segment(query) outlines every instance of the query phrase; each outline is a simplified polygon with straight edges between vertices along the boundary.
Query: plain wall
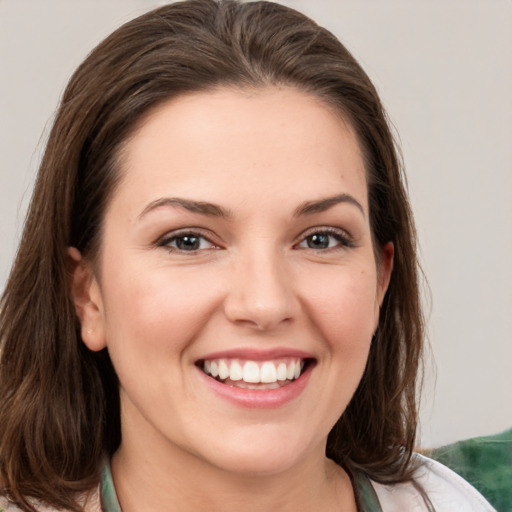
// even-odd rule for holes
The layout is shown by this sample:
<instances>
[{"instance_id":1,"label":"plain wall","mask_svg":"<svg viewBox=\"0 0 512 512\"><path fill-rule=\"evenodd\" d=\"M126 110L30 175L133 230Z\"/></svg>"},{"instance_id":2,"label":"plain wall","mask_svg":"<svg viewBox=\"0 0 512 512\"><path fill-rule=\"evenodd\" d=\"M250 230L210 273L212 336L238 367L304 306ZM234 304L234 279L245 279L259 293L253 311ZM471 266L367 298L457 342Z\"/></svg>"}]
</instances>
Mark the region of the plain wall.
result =
<instances>
[{"instance_id":1,"label":"plain wall","mask_svg":"<svg viewBox=\"0 0 512 512\"><path fill-rule=\"evenodd\" d=\"M391 119L400 136L419 233L423 266L429 281L432 296L429 319L430 340L437 367L437 382L431 364L427 369L422 415L421 439L424 446L437 445L472 436L498 432L512 425L512 224L512 2L505 0L416 0L288 0L286 4L303 11L334 32L358 58L378 88ZM0 0L0 291L4 286L18 241L42 147L58 101L69 76L94 45L123 22L164 2L144 0Z\"/></svg>"}]
</instances>

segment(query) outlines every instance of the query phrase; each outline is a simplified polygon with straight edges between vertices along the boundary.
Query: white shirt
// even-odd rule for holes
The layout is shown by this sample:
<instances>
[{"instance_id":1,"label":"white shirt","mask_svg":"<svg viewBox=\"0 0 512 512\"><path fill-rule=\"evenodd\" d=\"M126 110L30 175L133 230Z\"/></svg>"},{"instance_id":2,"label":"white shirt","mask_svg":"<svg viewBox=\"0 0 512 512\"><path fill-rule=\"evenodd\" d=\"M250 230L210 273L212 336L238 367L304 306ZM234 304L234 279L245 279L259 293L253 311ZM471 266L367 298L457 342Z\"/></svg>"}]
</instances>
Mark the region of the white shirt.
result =
<instances>
[{"instance_id":1,"label":"white shirt","mask_svg":"<svg viewBox=\"0 0 512 512\"><path fill-rule=\"evenodd\" d=\"M379 501L382 512L496 512L494 508L487 502L479 492L457 474L438 462L420 455L414 455L421 463L415 473L415 481L425 492L433 508L430 508L414 484L409 482L390 485L383 485L370 481ZM90 495L85 506L86 512L101 512L100 497L100 488ZM19 508L7 502L5 497L0 496L0 512L20 512ZM58 512L54 509L35 503L38 512ZM379 512L378 508L373 508L367 512ZM115 506L120 507L116 502Z\"/></svg>"},{"instance_id":2,"label":"white shirt","mask_svg":"<svg viewBox=\"0 0 512 512\"><path fill-rule=\"evenodd\" d=\"M415 456L422 462L414 474L417 485L422 487L431 503L433 508L429 509L428 505L412 482L390 485L383 485L375 482L371 482L381 505L383 512L425 512L431 510L438 512L496 512L480 493L460 476L440 463L420 455Z\"/></svg>"}]
</instances>

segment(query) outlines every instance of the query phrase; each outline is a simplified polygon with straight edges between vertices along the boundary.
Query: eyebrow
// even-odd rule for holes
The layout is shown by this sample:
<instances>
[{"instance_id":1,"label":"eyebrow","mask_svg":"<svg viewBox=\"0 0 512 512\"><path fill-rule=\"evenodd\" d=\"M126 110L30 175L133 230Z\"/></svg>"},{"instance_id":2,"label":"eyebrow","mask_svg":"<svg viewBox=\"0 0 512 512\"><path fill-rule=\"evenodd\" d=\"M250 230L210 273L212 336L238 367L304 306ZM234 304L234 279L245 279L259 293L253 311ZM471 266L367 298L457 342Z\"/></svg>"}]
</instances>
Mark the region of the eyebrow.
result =
<instances>
[{"instance_id":1,"label":"eyebrow","mask_svg":"<svg viewBox=\"0 0 512 512\"><path fill-rule=\"evenodd\" d=\"M294 212L294 216L297 217L319 213L327 210L338 204L343 203L351 204L358 208L366 219L366 215L363 206L351 195L343 193L339 195L334 196L318 200L305 202L300 205Z\"/></svg>"},{"instance_id":2,"label":"eyebrow","mask_svg":"<svg viewBox=\"0 0 512 512\"><path fill-rule=\"evenodd\" d=\"M232 213L228 210L218 205L203 201L198 201L175 197L173 198L161 198L154 201L146 206L139 216L139 219L155 209L165 206L173 207L177 206L194 213L198 213L206 216L224 218L232 218ZM341 203L347 203L356 206L365 218L364 207L352 196L346 193L318 200L304 202L294 211L294 217L298 217L323 212Z\"/></svg>"},{"instance_id":3,"label":"eyebrow","mask_svg":"<svg viewBox=\"0 0 512 512\"><path fill-rule=\"evenodd\" d=\"M173 207L177 206L192 212L212 217L229 218L233 215L227 210L219 206L212 203L201 201L197 201L180 198L161 198L152 202L146 206L139 216L139 219L154 210L163 206L169 206Z\"/></svg>"}]
</instances>

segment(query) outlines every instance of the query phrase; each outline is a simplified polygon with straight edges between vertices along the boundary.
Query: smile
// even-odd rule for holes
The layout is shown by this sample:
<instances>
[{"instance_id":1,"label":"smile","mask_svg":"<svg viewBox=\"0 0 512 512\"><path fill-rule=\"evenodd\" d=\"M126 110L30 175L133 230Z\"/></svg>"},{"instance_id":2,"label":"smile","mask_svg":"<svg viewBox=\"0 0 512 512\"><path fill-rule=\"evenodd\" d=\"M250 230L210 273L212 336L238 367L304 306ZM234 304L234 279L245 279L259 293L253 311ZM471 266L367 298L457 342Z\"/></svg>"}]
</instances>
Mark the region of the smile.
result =
<instances>
[{"instance_id":1,"label":"smile","mask_svg":"<svg viewBox=\"0 0 512 512\"><path fill-rule=\"evenodd\" d=\"M259 361L223 358L206 360L201 361L199 365L203 372L224 384L235 387L247 389L276 389L287 385L299 378L308 362L307 359L289 357L264 361Z\"/></svg>"}]
</instances>

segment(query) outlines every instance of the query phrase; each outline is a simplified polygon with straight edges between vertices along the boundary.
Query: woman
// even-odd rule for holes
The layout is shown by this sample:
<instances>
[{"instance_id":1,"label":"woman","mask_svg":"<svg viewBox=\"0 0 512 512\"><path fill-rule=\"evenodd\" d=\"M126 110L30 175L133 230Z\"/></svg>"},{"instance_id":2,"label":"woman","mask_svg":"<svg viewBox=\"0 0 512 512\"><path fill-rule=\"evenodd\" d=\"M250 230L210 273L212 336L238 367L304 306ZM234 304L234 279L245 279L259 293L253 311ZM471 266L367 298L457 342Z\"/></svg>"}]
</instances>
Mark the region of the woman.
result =
<instances>
[{"instance_id":1,"label":"woman","mask_svg":"<svg viewBox=\"0 0 512 512\"><path fill-rule=\"evenodd\" d=\"M41 166L18 255L2 300L0 382L0 472L5 498L25 510L235 510L428 510L492 510L476 491L442 467L413 454L417 418L416 384L422 349L423 323L419 301L414 227L391 134L375 89L356 61L331 34L297 12L273 3L191 0L163 7L128 23L99 45L74 74L64 95Z\"/></svg>"}]
</instances>

